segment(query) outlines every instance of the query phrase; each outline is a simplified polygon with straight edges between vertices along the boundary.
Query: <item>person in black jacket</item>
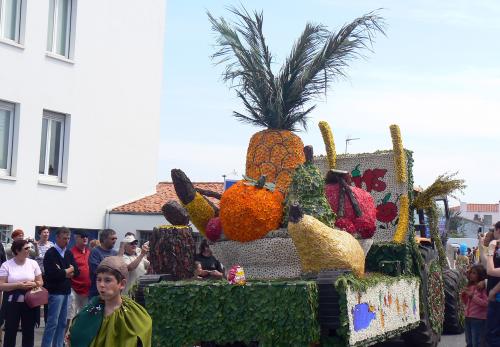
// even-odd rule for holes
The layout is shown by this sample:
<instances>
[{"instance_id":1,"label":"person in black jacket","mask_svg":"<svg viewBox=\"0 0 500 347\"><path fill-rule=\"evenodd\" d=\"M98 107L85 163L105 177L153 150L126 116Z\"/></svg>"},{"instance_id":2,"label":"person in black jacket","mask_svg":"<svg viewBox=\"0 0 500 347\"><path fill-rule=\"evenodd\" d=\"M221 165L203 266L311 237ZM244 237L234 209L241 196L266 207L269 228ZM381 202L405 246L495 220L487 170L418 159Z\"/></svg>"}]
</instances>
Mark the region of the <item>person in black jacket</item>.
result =
<instances>
[{"instance_id":1,"label":"person in black jacket","mask_svg":"<svg viewBox=\"0 0 500 347\"><path fill-rule=\"evenodd\" d=\"M79 274L78 268L72 253L67 247L71 234L70 230L65 227L60 227L56 234L56 244L46 252L43 262L46 282L45 287L49 293L48 314L47 321L41 344L42 347L63 347L66 322L68 301L71 291L71 278Z\"/></svg>"}]
</instances>

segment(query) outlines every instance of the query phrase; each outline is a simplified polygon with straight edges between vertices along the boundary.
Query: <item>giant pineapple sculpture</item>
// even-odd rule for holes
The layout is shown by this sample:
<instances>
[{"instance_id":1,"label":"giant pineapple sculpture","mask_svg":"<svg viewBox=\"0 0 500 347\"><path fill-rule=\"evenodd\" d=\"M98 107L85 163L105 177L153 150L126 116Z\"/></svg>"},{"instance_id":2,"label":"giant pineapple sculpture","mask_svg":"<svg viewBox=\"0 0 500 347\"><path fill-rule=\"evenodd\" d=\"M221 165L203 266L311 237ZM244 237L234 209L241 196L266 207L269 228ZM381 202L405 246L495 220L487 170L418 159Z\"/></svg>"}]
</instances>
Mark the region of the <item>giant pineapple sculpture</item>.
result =
<instances>
[{"instance_id":1,"label":"giant pineapple sculpture","mask_svg":"<svg viewBox=\"0 0 500 347\"><path fill-rule=\"evenodd\" d=\"M219 49L212 57L219 63L227 63L222 79L232 84L248 113L233 112L238 120L266 129L253 135L249 144L246 159L246 175L255 180L263 176L267 177L268 182L275 183L278 190L286 194L296 167L304 163L303 142L294 132L307 127L308 116L315 106L305 106L314 98L325 92L329 83L339 76L344 76L349 60L358 57L362 48L368 48L376 32L383 32L381 18L373 13L363 16L344 26L337 32L329 32L324 25L307 24L302 34L296 42L288 58L278 72L273 71L271 67L274 63L262 31L263 17L262 12L250 14L244 9L230 8L239 21L231 23L222 18L218 19L207 13L213 29L217 36L217 45Z\"/></svg>"}]
</instances>

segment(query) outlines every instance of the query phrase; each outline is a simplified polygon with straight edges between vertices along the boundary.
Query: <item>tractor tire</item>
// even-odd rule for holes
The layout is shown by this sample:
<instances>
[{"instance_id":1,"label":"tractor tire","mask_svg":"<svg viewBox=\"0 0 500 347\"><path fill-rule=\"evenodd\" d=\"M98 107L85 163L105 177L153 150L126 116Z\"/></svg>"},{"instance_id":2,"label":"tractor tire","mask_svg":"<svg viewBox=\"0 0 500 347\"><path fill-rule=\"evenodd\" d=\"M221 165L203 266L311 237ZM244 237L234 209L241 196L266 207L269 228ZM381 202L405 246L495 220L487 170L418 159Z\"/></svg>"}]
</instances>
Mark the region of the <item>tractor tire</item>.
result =
<instances>
[{"instance_id":1,"label":"tractor tire","mask_svg":"<svg viewBox=\"0 0 500 347\"><path fill-rule=\"evenodd\" d=\"M420 300L424 300L423 305L421 305L420 320L418 327L402 335L402 337L405 342L405 346L414 347L437 347L441 336L432 329L430 320L429 305L427 295L429 286L428 281L430 273L430 263L438 257L437 251L429 247L419 245L420 252L424 261L424 268L421 270L422 274L421 282L422 288L420 296Z\"/></svg>"},{"instance_id":2,"label":"tractor tire","mask_svg":"<svg viewBox=\"0 0 500 347\"><path fill-rule=\"evenodd\" d=\"M464 321L462 304L460 300L460 289L461 291L460 279L461 275L459 271L451 269L444 269L442 273L445 290L445 318L443 326L443 334L460 334L464 332Z\"/></svg>"}]
</instances>

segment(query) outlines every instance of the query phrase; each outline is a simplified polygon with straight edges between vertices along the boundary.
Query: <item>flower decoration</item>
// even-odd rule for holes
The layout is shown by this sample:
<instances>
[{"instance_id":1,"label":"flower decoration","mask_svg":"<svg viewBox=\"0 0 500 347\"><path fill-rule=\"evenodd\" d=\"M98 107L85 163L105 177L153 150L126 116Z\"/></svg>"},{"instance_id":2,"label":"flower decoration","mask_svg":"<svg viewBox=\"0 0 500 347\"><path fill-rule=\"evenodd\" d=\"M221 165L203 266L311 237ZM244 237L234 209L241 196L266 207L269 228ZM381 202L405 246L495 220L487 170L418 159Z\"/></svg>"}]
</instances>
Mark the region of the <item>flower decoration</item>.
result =
<instances>
[{"instance_id":1,"label":"flower decoration","mask_svg":"<svg viewBox=\"0 0 500 347\"><path fill-rule=\"evenodd\" d=\"M403 243L406 241L406 237L408 232L409 222L409 210L410 208L409 203L409 199L407 195L402 195L400 198L399 219L395 234L394 235L393 241L399 243Z\"/></svg>"},{"instance_id":2,"label":"flower decoration","mask_svg":"<svg viewBox=\"0 0 500 347\"><path fill-rule=\"evenodd\" d=\"M395 219L398 214L398 209L396 204L388 200L391 198L391 193L387 193L384 198L383 197L382 203L377 206L377 211L376 215L377 219L378 220L383 223L390 223Z\"/></svg>"},{"instance_id":3,"label":"flower decoration","mask_svg":"<svg viewBox=\"0 0 500 347\"><path fill-rule=\"evenodd\" d=\"M372 153L350 154L338 154L336 160L336 170L343 170L349 172L350 180L345 179L349 183L359 189L370 190L369 193L377 203L375 205L381 205L384 198L390 193L390 198L385 202L391 202L393 203L379 208L378 214L384 221L392 217L391 223L386 223L379 220L376 227L376 231L373 237L374 242L388 242L392 241L398 224L400 203L397 197L407 195L411 205L413 197L412 194L413 185L412 178L412 167L413 163L411 151L405 150L407 181L402 183L398 178L398 171L395 166L395 155L393 150L385 150ZM314 161L321 173L326 176L330 169L327 156L317 156ZM328 184L325 191L328 199ZM332 205L333 212L337 212L336 208ZM347 210L349 203L345 202ZM336 215L339 219L343 217ZM377 219L376 214L373 218Z\"/></svg>"},{"instance_id":4,"label":"flower decoration","mask_svg":"<svg viewBox=\"0 0 500 347\"><path fill-rule=\"evenodd\" d=\"M278 228L282 219L283 211L283 195L278 191L271 192L265 188L260 188L257 186L250 185L245 181L239 181L230 187L222 196L220 204L220 218L223 230L226 237L231 240L243 242L247 242L261 238L270 231Z\"/></svg>"},{"instance_id":5,"label":"flower decoration","mask_svg":"<svg viewBox=\"0 0 500 347\"><path fill-rule=\"evenodd\" d=\"M183 204L190 216L193 222L193 223L203 236L205 236L205 227L209 220L215 216L214 210L210 206L208 202L205 199L200 193L196 193L193 200L187 204Z\"/></svg>"},{"instance_id":6,"label":"flower decoration","mask_svg":"<svg viewBox=\"0 0 500 347\"><path fill-rule=\"evenodd\" d=\"M428 290L427 296L429 312L429 317L432 329L438 334L441 334L444 318L445 297L444 290L444 283L442 277L441 269L437 260L434 260L431 264L429 269Z\"/></svg>"},{"instance_id":7,"label":"flower decoration","mask_svg":"<svg viewBox=\"0 0 500 347\"><path fill-rule=\"evenodd\" d=\"M347 218L343 217L345 218L340 218L336 220L335 225L336 227L340 229L348 232L351 234L355 233L356 230L355 229L353 222Z\"/></svg>"},{"instance_id":8,"label":"flower decoration","mask_svg":"<svg viewBox=\"0 0 500 347\"><path fill-rule=\"evenodd\" d=\"M407 182L408 176L407 178L406 156L401 137L400 129L398 125L391 125L390 128L391 135L393 146L395 166L397 173L397 177L400 182Z\"/></svg>"},{"instance_id":9,"label":"flower decoration","mask_svg":"<svg viewBox=\"0 0 500 347\"><path fill-rule=\"evenodd\" d=\"M206 227L205 235L209 240L214 242L220 239L220 238L222 234L222 225L220 219L220 217L215 217L211 219L210 219Z\"/></svg>"},{"instance_id":10,"label":"flower decoration","mask_svg":"<svg viewBox=\"0 0 500 347\"><path fill-rule=\"evenodd\" d=\"M253 179L257 179L265 174L268 181L276 184L276 189L284 193L287 191L290 184L296 167L305 161L303 150L304 145L300 137L289 131L277 130L263 130L253 135L248 146L246 161L246 175Z\"/></svg>"},{"instance_id":11,"label":"flower decoration","mask_svg":"<svg viewBox=\"0 0 500 347\"><path fill-rule=\"evenodd\" d=\"M345 296L344 307L341 307L342 315L347 315L347 345L354 346L372 344L377 341L381 341L389 334L397 335L418 325L420 319L420 315L418 303L419 299L419 282L418 278L384 276L379 274L368 274L365 279L355 279L351 281L352 277L345 281L341 278L336 284L337 290L341 296Z\"/></svg>"},{"instance_id":12,"label":"flower decoration","mask_svg":"<svg viewBox=\"0 0 500 347\"><path fill-rule=\"evenodd\" d=\"M321 121L318 124L321 132L327 154L328 161L328 165L330 169L334 169L336 166L336 152L334 140L332 131L327 121Z\"/></svg>"},{"instance_id":13,"label":"flower decoration","mask_svg":"<svg viewBox=\"0 0 500 347\"><path fill-rule=\"evenodd\" d=\"M364 190L356 187L350 187L351 191L357 202L362 213L359 217L356 214L355 208L345 193L344 202L344 212L343 217L338 218L339 222L334 224L340 229L353 233L358 233L363 238L368 238L374 236L376 229L376 213L375 204L371 195ZM325 194L332 209L338 216L339 212L339 184L327 184L325 188Z\"/></svg>"},{"instance_id":14,"label":"flower decoration","mask_svg":"<svg viewBox=\"0 0 500 347\"><path fill-rule=\"evenodd\" d=\"M233 265L229 271L227 279L230 284L241 285L245 285L246 283L245 273L243 267L239 265Z\"/></svg>"}]
</instances>

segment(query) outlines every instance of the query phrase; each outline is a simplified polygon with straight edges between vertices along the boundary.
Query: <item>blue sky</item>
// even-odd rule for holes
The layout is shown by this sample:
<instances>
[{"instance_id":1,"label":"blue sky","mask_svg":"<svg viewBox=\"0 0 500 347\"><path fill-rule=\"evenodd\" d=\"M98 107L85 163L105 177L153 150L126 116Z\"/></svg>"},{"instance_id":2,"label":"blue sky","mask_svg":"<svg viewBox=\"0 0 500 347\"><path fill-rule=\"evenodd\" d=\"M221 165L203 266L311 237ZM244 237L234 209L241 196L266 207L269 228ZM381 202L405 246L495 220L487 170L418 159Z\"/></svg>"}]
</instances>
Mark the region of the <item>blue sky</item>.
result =
<instances>
[{"instance_id":1,"label":"blue sky","mask_svg":"<svg viewBox=\"0 0 500 347\"><path fill-rule=\"evenodd\" d=\"M348 146L349 153L368 152L392 147L388 126L395 123L400 126L405 147L414 151L414 173L416 183L426 187L441 173L457 171L469 186L460 200L479 203L494 203L500 201L500 45L497 34L500 30L500 3L493 1L467 1L453 0L431 1L346 1L324 0L292 1L234 1L202 0L193 1L169 0L167 4L161 119L161 140L158 180L170 180L170 169L182 168L193 181L222 181L222 175L233 171L244 172L246 150L250 136L261 129L236 121L232 116L232 110L243 111L243 107L235 95L221 80L222 66L214 66L209 57L214 51L215 38L206 15L207 10L217 17L232 18L225 7L242 3L249 10L264 10L264 32L278 70L307 22L321 23L333 30L372 10L383 8L380 13L385 19L387 37L379 35L368 58L354 61L347 71L350 78L333 83L325 98L317 101L317 107L311 115L308 131L299 133L304 143L313 145L317 154L324 153L324 146L317 126L318 120L327 120L332 127L338 151L343 153L347 136L361 138Z\"/></svg>"}]
</instances>

